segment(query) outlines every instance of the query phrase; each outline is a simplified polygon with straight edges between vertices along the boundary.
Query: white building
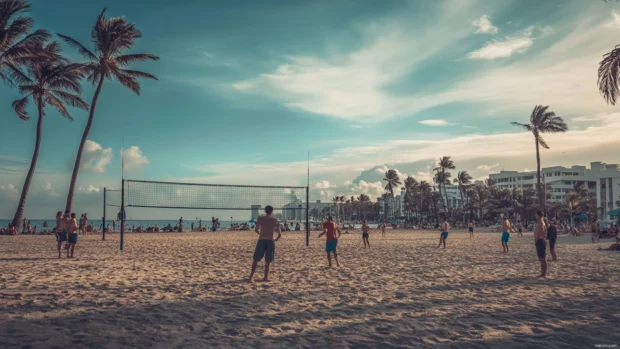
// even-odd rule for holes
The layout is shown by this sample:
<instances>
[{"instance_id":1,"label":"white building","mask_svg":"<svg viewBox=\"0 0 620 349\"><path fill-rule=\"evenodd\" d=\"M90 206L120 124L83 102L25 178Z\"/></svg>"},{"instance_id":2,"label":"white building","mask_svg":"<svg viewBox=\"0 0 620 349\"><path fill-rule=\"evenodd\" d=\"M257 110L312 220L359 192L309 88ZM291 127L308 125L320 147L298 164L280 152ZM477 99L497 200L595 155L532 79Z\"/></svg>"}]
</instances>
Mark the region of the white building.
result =
<instances>
[{"instance_id":1,"label":"white building","mask_svg":"<svg viewBox=\"0 0 620 349\"><path fill-rule=\"evenodd\" d=\"M463 199L462 199L460 190L458 186L447 185L446 187L445 185L445 191L444 196L442 200L445 201L446 199L446 193L447 195L447 205L451 208L458 208L463 206Z\"/></svg>"},{"instance_id":2,"label":"white building","mask_svg":"<svg viewBox=\"0 0 620 349\"><path fill-rule=\"evenodd\" d=\"M597 207L601 208L603 212L599 212L601 220L609 220L607 213L618 206L614 204L619 199L620 191L620 166L617 164L606 164L599 162L592 162L589 169L584 166L580 166L576 165L569 168L560 166L550 167L541 169L542 185L549 184L551 192L551 197L550 201L558 202L564 200L567 193L571 191L577 182L583 182L588 190L589 194L597 197ZM500 171L500 173L488 175L490 178L496 181L496 185L501 188L510 189L516 188L525 189L530 188L536 190L536 171L521 172L515 171Z\"/></svg>"}]
</instances>

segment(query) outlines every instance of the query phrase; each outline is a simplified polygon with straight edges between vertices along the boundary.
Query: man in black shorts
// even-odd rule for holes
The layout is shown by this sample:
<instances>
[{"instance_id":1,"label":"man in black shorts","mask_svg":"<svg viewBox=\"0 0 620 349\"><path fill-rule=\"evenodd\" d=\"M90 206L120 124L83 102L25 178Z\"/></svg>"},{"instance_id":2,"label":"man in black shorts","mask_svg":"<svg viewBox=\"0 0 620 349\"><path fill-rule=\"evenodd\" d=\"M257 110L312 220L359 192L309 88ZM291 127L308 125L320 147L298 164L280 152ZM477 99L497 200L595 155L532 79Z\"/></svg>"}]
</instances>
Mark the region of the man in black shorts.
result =
<instances>
[{"instance_id":1,"label":"man in black shorts","mask_svg":"<svg viewBox=\"0 0 620 349\"><path fill-rule=\"evenodd\" d=\"M263 282L264 281L269 281L268 279L270 264L274 261L275 247L275 241L279 240L281 236L281 231L279 222L277 218L273 217L273 206L266 206L265 211L266 215L259 217L256 223L255 232L259 235L259 239L257 243L253 257L254 261L252 265L251 273L249 277L250 283L257 267L257 263L264 257L266 262ZM276 239L273 238L275 232L279 233Z\"/></svg>"},{"instance_id":2,"label":"man in black shorts","mask_svg":"<svg viewBox=\"0 0 620 349\"><path fill-rule=\"evenodd\" d=\"M534 230L534 237L537 254L539 260L541 265L541 274L537 277L546 278L547 276L546 249L546 243L545 239L546 235L546 228L543 214L540 210L536 212L536 224Z\"/></svg>"},{"instance_id":3,"label":"man in black shorts","mask_svg":"<svg viewBox=\"0 0 620 349\"><path fill-rule=\"evenodd\" d=\"M552 258L552 261L557 261L557 257L555 252L555 248L557 237L557 229L554 221L550 221L548 226L547 229L547 238L549 241L549 247Z\"/></svg>"}]
</instances>

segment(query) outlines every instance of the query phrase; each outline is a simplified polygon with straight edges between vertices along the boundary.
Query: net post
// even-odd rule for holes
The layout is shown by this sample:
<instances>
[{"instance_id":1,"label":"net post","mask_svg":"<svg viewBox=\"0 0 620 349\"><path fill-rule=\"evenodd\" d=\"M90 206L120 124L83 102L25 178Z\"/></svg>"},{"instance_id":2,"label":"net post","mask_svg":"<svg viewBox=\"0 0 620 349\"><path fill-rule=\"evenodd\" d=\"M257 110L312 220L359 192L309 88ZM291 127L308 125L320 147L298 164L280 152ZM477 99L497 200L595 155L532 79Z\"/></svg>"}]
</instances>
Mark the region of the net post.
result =
<instances>
[{"instance_id":1,"label":"net post","mask_svg":"<svg viewBox=\"0 0 620 349\"><path fill-rule=\"evenodd\" d=\"M102 241L105 241L105 235L106 231L105 227L106 213L106 194L107 190L105 186L103 192L104 199L103 202L103 207L102 226Z\"/></svg>"},{"instance_id":2,"label":"net post","mask_svg":"<svg viewBox=\"0 0 620 349\"><path fill-rule=\"evenodd\" d=\"M125 219L125 211L124 207L125 195L125 181L123 178L122 182L121 191L121 214L120 241L120 248L121 252L123 250L124 240Z\"/></svg>"},{"instance_id":3,"label":"net post","mask_svg":"<svg viewBox=\"0 0 620 349\"><path fill-rule=\"evenodd\" d=\"M310 228L309 219L309 187L310 186L306 187L306 209L305 207L306 215L306 246L309 247Z\"/></svg>"}]
</instances>

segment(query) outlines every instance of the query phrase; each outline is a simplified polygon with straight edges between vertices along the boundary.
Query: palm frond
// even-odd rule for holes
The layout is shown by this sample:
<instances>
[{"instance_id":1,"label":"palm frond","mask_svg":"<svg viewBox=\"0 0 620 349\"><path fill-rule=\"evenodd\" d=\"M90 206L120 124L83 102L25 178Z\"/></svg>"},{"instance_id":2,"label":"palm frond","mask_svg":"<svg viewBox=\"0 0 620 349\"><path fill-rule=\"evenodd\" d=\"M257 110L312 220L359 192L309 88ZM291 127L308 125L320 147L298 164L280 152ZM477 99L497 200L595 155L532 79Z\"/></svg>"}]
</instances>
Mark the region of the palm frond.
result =
<instances>
[{"instance_id":1,"label":"palm frond","mask_svg":"<svg viewBox=\"0 0 620 349\"><path fill-rule=\"evenodd\" d=\"M19 100L13 101L12 105L16 113L20 119L25 120L29 120L30 118L26 109L30 95L28 95Z\"/></svg>"},{"instance_id":2,"label":"palm frond","mask_svg":"<svg viewBox=\"0 0 620 349\"><path fill-rule=\"evenodd\" d=\"M10 79L18 85L19 85L32 82L30 78L22 71L17 67L11 63L7 62L5 64L6 68L9 73Z\"/></svg>"},{"instance_id":3,"label":"palm frond","mask_svg":"<svg viewBox=\"0 0 620 349\"><path fill-rule=\"evenodd\" d=\"M620 94L620 90L619 86L620 82L620 45L618 45L610 52L604 55L602 60L599 65L598 74L598 82L599 91L607 102L612 105L615 105Z\"/></svg>"},{"instance_id":4,"label":"palm frond","mask_svg":"<svg viewBox=\"0 0 620 349\"><path fill-rule=\"evenodd\" d=\"M512 125L520 127L526 130L527 131L531 132L532 130L532 129L531 125L527 124L523 124L518 122L511 122Z\"/></svg>"},{"instance_id":5,"label":"palm frond","mask_svg":"<svg viewBox=\"0 0 620 349\"><path fill-rule=\"evenodd\" d=\"M550 148L546 142L542 137L542 136L539 135L537 139L538 139L538 143L544 148L546 149L550 149Z\"/></svg>"},{"instance_id":6,"label":"palm frond","mask_svg":"<svg viewBox=\"0 0 620 349\"><path fill-rule=\"evenodd\" d=\"M66 36L58 33L55 35L57 35L71 47L76 50L83 56L88 59L92 61L97 61L98 57L88 49L76 40L68 36Z\"/></svg>"},{"instance_id":7,"label":"palm frond","mask_svg":"<svg viewBox=\"0 0 620 349\"><path fill-rule=\"evenodd\" d=\"M159 57L155 55L149 54L127 54L129 55L124 55L115 57L114 59L119 66L124 67L128 66L130 64L141 61L152 60L159 60Z\"/></svg>"},{"instance_id":8,"label":"palm frond","mask_svg":"<svg viewBox=\"0 0 620 349\"><path fill-rule=\"evenodd\" d=\"M44 97L45 102L55 107L61 115L70 120L73 120L68 111L62 102L62 101L52 95L51 93L47 92Z\"/></svg>"},{"instance_id":9,"label":"palm frond","mask_svg":"<svg viewBox=\"0 0 620 349\"><path fill-rule=\"evenodd\" d=\"M132 70L120 69L118 70L124 75L133 78L146 78L150 79L159 80L154 75L144 72Z\"/></svg>"},{"instance_id":10,"label":"palm frond","mask_svg":"<svg viewBox=\"0 0 620 349\"><path fill-rule=\"evenodd\" d=\"M84 110L88 110L89 105L79 96L60 90L51 90L50 92L55 96L60 99L65 103L74 107Z\"/></svg>"},{"instance_id":11,"label":"palm frond","mask_svg":"<svg viewBox=\"0 0 620 349\"><path fill-rule=\"evenodd\" d=\"M38 88L37 87L36 85L20 85L18 88L19 93L23 95L28 94L32 94L36 92Z\"/></svg>"},{"instance_id":12,"label":"palm frond","mask_svg":"<svg viewBox=\"0 0 620 349\"><path fill-rule=\"evenodd\" d=\"M121 73L114 73L114 78L119 81L122 85L130 89L139 96L141 88L140 85L137 80L138 79L128 76L127 76Z\"/></svg>"}]
</instances>

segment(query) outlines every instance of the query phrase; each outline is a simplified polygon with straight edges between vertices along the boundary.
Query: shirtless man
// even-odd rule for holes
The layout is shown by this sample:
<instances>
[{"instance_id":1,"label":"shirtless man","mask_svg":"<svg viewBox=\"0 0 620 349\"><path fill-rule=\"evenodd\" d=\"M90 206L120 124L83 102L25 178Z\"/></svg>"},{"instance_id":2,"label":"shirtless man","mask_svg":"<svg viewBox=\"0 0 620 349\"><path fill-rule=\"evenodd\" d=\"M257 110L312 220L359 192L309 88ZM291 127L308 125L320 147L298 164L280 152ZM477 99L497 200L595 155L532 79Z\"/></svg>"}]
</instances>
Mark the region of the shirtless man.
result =
<instances>
[{"instance_id":1,"label":"shirtless man","mask_svg":"<svg viewBox=\"0 0 620 349\"><path fill-rule=\"evenodd\" d=\"M440 225L440 231L441 231L439 243L438 248L442 246L442 242L445 250L446 247L446 240L449 234L450 226L450 224L448 223L446 218L444 217L441 224Z\"/></svg>"},{"instance_id":2,"label":"shirtless man","mask_svg":"<svg viewBox=\"0 0 620 349\"><path fill-rule=\"evenodd\" d=\"M330 215L327 222L323 223L323 231L318 237L320 238L324 235L326 235L326 250L328 262L329 267L332 267L331 257L331 253L333 253L337 266L340 267L337 252L337 246L338 240L341 235L341 232L338 225L334 222Z\"/></svg>"},{"instance_id":3,"label":"shirtless man","mask_svg":"<svg viewBox=\"0 0 620 349\"><path fill-rule=\"evenodd\" d=\"M66 222L63 215L62 211L58 211L56 217L56 224L54 228L54 231L56 235L57 243L58 254L58 258L61 258L61 251L62 243L67 240L67 237Z\"/></svg>"},{"instance_id":4,"label":"shirtless man","mask_svg":"<svg viewBox=\"0 0 620 349\"><path fill-rule=\"evenodd\" d=\"M519 237L523 237L522 230L523 232L524 227L521 222L520 219L517 223L518 235Z\"/></svg>"},{"instance_id":5,"label":"shirtless man","mask_svg":"<svg viewBox=\"0 0 620 349\"><path fill-rule=\"evenodd\" d=\"M381 222L382 237L385 237L386 224L384 221L382 224Z\"/></svg>"},{"instance_id":6,"label":"shirtless man","mask_svg":"<svg viewBox=\"0 0 620 349\"><path fill-rule=\"evenodd\" d=\"M366 248L370 248L369 240L369 233L370 229L366 221L363 221L362 230L362 236L365 249Z\"/></svg>"},{"instance_id":7,"label":"shirtless man","mask_svg":"<svg viewBox=\"0 0 620 349\"><path fill-rule=\"evenodd\" d=\"M501 240L504 254L509 252L509 250L508 244L510 237L510 232L514 230L513 229L510 221L508 217L508 215L505 215L501 224L501 228L502 234Z\"/></svg>"},{"instance_id":8,"label":"shirtless man","mask_svg":"<svg viewBox=\"0 0 620 349\"><path fill-rule=\"evenodd\" d=\"M546 248L546 240L545 242L547 228L545 224L544 219L543 213L539 210L536 214L536 222L534 230L534 239L537 253L541 266L541 273L538 277L542 278L546 278L547 276Z\"/></svg>"},{"instance_id":9,"label":"shirtless man","mask_svg":"<svg viewBox=\"0 0 620 349\"><path fill-rule=\"evenodd\" d=\"M275 253L275 242L281 238L281 231L279 222L277 218L273 217L273 206L266 206L265 211L266 215L259 217L256 223L255 232L259 235L259 239L257 243L253 257L253 262L248 282L251 282L257 266L257 263L264 257L266 262L263 282L269 281L268 277L269 275L270 264L273 262ZM273 236L276 231L278 234L277 238L274 240Z\"/></svg>"},{"instance_id":10,"label":"shirtless man","mask_svg":"<svg viewBox=\"0 0 620 349\"><path fill-rule=\"evenodd\" d=\"M66 212L66 225L68 233L67 252L67 258L74 258L74 249L77 242L77 237L78 225L76 219L76 215L77 214L73 213L69 216Z\"/></svg>"},{"instance_id":11,"label":"shirtless man","mask_svg":"<svg viewBox=\"0 0 620 349\"><path fill-rule=\"evenodd\" d=\"M469 220L468 225L468 230L470 234L470 238L473 239L474 237L474 224L473 220Z\"/></svg>"}]
</instances>

